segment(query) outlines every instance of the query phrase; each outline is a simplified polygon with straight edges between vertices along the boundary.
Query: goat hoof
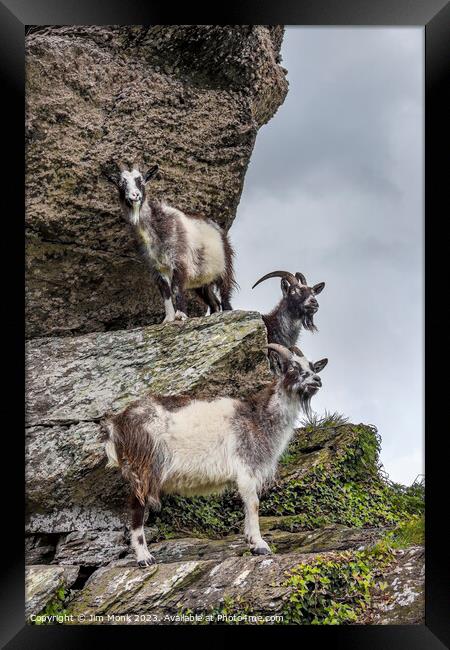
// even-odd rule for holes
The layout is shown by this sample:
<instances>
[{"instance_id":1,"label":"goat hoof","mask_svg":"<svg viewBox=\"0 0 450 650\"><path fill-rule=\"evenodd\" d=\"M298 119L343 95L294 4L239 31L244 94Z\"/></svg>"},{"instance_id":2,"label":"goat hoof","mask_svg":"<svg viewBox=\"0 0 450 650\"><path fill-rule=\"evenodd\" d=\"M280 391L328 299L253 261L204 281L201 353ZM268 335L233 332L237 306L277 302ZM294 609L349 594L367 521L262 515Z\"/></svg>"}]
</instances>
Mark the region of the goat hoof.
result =
<instances>
[{"instance_id":1,"label":"goat hoof","mask_svg":"<svg viewBox=\"0 0 450 650\"><path fill-rule=\"evenodd\" d=\"M138 564L140 568L145 568L150 566L155 563L155 561L154 557L150 555L149 557L143 560L138 561Z\"/></svg>"},{"instance_id":2,"label":"goat hoof","mask_svg":"<svg viewBox=\"0 0 450 650\"><path fill-rule=\"evenodd\" d=\"M178 321L183 321L187 319L187 315L183 312L181 311L177 311L175 315L175 320Z\"/></svg>"},{"instance_id":3,"label":"goat hoof","mask_svg":"<svg viewBox=\"0 0 450 650\"><path fill-rule=\"evenodd\" d=\"M257 548L251 550L251 551L253 555L262 555L271 554L271 550L269 548L263 547L259 547Z\"/></svg>"}]
</instances>

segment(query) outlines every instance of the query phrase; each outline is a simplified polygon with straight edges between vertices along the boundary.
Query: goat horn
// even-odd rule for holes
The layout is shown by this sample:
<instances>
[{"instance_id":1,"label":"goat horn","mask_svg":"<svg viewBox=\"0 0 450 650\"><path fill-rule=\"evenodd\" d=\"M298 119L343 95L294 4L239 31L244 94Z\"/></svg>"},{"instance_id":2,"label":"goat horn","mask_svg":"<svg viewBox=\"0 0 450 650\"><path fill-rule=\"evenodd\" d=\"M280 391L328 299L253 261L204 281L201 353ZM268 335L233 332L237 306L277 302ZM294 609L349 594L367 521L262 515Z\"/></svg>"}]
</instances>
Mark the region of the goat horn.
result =
<instances>
[{"instance_id":1,"label":"goat horn","mask_svg":"<svg viewBox=\"0 0 450 650\"><path fill-rule=\"evenodd\" d=\"M293 358L293 354L289 349L282 345L273 343L268 343L267 348L273 350L280 354L283 357L289 361Z\"/></svg>"},{"instance_id":2,"label":"goat horn","mask_svg":"<svg viewBox=\"0 0 450 650\"><path fill-rule=\"evenodd\" d=\"M296 272L295 276L299 281L299 282L305 286L307 286L307 282L305 277L302 273L298 272Z\"/></svg>"},{"instance_id":3,"label":"goat horn","mask_svg":"<svg viewBox=\"0 0 450 650\"><path fill-rule=\"evenodd\" d=\"M122 162L124 161L117 161L117 163L116 163L119 170L119 171L123 172L124 171L128 171L127 168L127 166Z\"/></svg>"},{"instance_id":4,"label":"goat horn","mask_svg":"<svg viewBox=\"0 0 450 650\"><path fill-rule=\"evenodd\" d=\"M294 275L289 272L285 271L275 271L265 275L258 280L252 287L253 289L260 283L267 279L274 277L279 277L287 279L291 285L294 284L298 284L298 279Z\"/></svg>"},{"instance_id":5,"label":"goat horn","mask_svg":"<svg viewBox=\"0 0 450 650\"><path fill-rule=\"evenodd\" d=\"M297 346L294 346L290 348L293 353L300 357L302 357L305 355L302 352Z\"/></svg>"}]
</instances>

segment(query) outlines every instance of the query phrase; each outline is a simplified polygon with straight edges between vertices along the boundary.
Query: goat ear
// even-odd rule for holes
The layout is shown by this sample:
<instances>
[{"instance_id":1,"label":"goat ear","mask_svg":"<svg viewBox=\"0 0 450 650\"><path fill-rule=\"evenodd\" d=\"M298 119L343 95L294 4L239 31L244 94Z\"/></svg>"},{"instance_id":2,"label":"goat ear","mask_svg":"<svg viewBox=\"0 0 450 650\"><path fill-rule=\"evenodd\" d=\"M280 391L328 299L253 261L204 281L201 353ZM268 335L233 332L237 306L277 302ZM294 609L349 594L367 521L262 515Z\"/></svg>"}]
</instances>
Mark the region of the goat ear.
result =
<instances>
[{"instance_id":1,"label":"goat ear","mask_svg":"<svg viewBox=\"0 0 450 650\"><path fill-rule=\"evenodd\" d=\"M314 370L314 372L318 373L327 365L328 361L327 357L318 361L313 364Z\"/></svg>"},{"instance_id":2,"label":"goat ear","mask_svg":"<svg viewBox=\"0 0 450 650\"><path fill-rule=\"evenodd\" d=\"M282 278L281 283L281 289L284 297L285 296L286 296L289 290L290 286L290 285L287 279L286 278Z\"/></svg>"},{"instance_id":3,"label":"goat ear","mask_svg":"<svg viewBox=\"0 0 450 650\"><path fill-rule=\"evenodd\" d=\"M159 168L158 165L153 165L144 175L144 180L146 184L151 178L155 176L155 175L158 171Z\"/></svg>"},{"instance_id":4,"label":"goat ear","mask_svg":"<svg viewBox=\"0 0 450 650\"><path fill-rule=\"evenodd\" d=\"M313 291L316 295L320 293L321 293L325 286L325 282L321 282L313 286Z\"/></svg>"}]
</instances>

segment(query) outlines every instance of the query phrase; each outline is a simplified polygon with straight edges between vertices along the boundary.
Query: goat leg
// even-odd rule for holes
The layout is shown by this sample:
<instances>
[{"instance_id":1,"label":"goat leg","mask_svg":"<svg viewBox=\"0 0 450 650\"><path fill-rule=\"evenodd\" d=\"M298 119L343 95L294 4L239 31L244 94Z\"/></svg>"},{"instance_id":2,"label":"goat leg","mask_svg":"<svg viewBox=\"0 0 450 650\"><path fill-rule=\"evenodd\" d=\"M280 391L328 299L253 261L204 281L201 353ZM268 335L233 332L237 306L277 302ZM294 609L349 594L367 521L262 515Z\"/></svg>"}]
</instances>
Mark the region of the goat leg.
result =
<instances>
[{"instance_id":1,"label":"goat leg","mask_svg":"<svg viewBox=\"0 0 450 650\"><path fill-rule=\"evenodd\" d=\"M131 546L135 552L139 567L145 568L156 562L154 557L149 553L144 533L143 525L145 512L145 506L143 506L134 494L131 499L130 509L131 519Z\"/></svg>"},{"instance_id":2,"label":"goat leg","mask_svg":"<svg viewBox=\"0 0 450 650\"><path fill-rule=\"evenodd\" d=\"M246 542L248 543L253 554L262 555L271 553L270 547L263 539L260 532L259 521L259 500L255 482L249 477L243 477L238 483L238 489L241 497L244 504L245 516L244 530Z\"/></svg>"},{"instance_id":3,"label":"goat leg","mask_svg":"<svg viewBox=\"0 0 450 650\"><path fill-rule=\"evenodd\" d=\"M180 269L176 269L173 274L172 280L171 289L176 311L175 314L175 320L183 320L187 319L186 310L185 288L186 284L186 274Z\"/></svg>"},{"instance_id":4,"label":"goat leg","mask_svg":"<svg viewBox=\"0 0 450 650\"><path fill-rule=\"evenodd\" d=\"M175 311L172 300L172 293L168 278L158 273L156 275L156 282L164 302L165 312L165 317L162 323L171 322L175 320Z\"/></svg>"}]
</instances>

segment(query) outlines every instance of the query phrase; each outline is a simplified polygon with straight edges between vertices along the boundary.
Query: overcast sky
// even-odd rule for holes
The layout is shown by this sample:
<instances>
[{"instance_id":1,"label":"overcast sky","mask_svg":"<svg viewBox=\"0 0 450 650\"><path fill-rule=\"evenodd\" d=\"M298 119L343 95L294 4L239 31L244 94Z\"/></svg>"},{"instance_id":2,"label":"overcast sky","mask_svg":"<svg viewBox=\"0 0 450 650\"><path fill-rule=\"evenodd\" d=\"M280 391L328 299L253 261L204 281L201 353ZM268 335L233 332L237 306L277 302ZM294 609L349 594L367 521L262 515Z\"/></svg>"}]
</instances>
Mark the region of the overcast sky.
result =
<instances>
[{"instance_id":1,"label":"overcast sky","mask_svg":"<svg viewBox=\"0 0 450 650\"><path fill-rule=\"evenodd\" d=\"M290 85L286 100L272 120L260 130L248 170L236 220L230 232L236 251L236 270L241 289L232 302L234 307L268 312L281 297L279 279L270 279L252 291L250 287L264 273L278 269L303 272L311 285L324 280L327 286L319 297L320 308L316 317L319 333L302 333L299 345L312 361L327 356L330 362L322 374L323 388L311 403L317 412L339 411L355 422L375 424L382 437L382 461L392 480L409 484L423 471L423 51L423 28L290 28L286 30L282 53Z\"/></svg>"}]
</instances>

